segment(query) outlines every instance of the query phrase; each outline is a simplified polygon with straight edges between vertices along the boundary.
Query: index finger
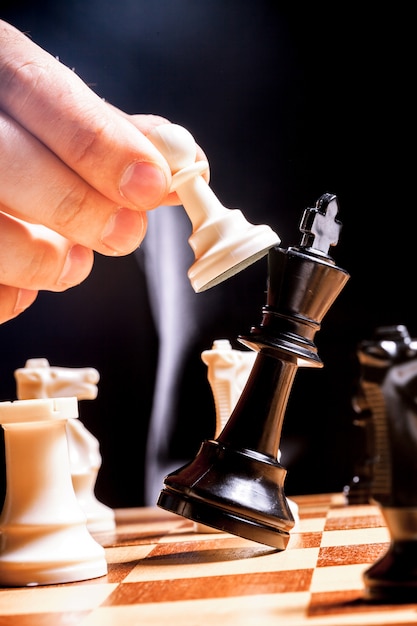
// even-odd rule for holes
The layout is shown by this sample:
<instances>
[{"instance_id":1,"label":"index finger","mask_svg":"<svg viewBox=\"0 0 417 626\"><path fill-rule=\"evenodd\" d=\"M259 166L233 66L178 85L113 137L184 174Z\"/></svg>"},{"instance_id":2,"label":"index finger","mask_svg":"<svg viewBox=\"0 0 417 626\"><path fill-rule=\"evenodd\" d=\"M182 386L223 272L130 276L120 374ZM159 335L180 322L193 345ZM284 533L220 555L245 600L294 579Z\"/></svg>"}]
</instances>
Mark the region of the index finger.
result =
<instances>
[{"instance_id":1,"label":"index finger","mask_svg":"<svg viewBox=\"0 0 417 626\"><path fill-rule=\"evenodd\" d=\"M146 137L126 119L117 114L72 71L12 26L0 20L0 107L42 142L66 164L92 186L109 199L121 206L146 210L161 205L168 191L171 178L170 170L164 158Z\"/></svg>"}]
</instances>

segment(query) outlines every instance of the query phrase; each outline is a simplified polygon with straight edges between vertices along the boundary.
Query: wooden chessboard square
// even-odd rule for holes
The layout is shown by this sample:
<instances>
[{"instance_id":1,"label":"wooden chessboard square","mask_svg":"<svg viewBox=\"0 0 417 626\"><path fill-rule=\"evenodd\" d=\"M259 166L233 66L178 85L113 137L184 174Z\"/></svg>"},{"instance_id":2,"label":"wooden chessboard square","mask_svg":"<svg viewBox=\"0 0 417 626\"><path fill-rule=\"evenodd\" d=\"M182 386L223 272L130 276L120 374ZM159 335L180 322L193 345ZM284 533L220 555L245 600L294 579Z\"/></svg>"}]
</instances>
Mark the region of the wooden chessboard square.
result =
<instances>
[{"instance_id":1,"label":"wooden chessboard square","mask_svg":"<svg viewBox=\"0 0 417 626\"><path fill-rule=\"evenodd\" d=\"M320 533L324 530L324 528L326 521L326 517L320 517L314 516L306 518L300 516L300 519L296 521L296 522L290 533L290 540L293 535L303 533L309 533L313 532Z\"/></svg>"},{"instance_id":2,"label":"wooden chessboard square","mask_svg":"<svg viewBox=\"0 0 417 626\"><path fill-rule=\"evenodd\" d=\"M303 547L299 549L280 551L270 547L231 535L224 535L201 540L197 534L193 539L187 542L160 543L143 559L138 561L124 580L128 583L156 580L172 580L178 578L202 578L210 576L227 576L306 569L315 567L319 548Z\"/></svg>"},{"instance_id":3,"label":"wooden chessboard square","mask_svg":"<svg viewBox=\"0 0 417 626\"><path fill-rule=\"evenodd\" d=\"M307 612L307 624L311 620L311 624L316 624L332 626L342 625L367 626L399 626L407 624L414 626L417 622L417 609L415 604L375 604L364 600L362 592L358 590L343 590L330 592L312 593ZM314 620L320 618L319 622Z\"/></svg>"},{"instance_id":4,"label":"wooden chessboard square","mask_svg":"<svg viewBox=\"0 0 417 626\"><path fill-rule=\"evenodd\" d=\"M276 594L292 592L304 592L309 590L313 572L312 568L288 571L266 572L230 575L222 575L197 578L176 578L172 580L157 580L138 583L123 583L104 601L103 606L164 602L175 601L179 596L183 600L195 600L245 596L252 595Z\"/></svg>"},{"instance_id":5,"label":"wooden chessboard square","mask_svg":"<svg viewBox=\"0 0 417 626\"><path fill-rule=\"evenodd\" d=\"M203 600L164 602L157 603L157 612L153 603L105 606L100 607L86 618L80 626L143 626L167 626L167 624L177 624L181 626L211 626L218 624L225 626L275 626L283 624L285 626L304 626L306 613L305 608L308 602L309 594L304 592L240 597L217 598L215 602L211 599Z\"/></svg>"},{"instance_id":6,"label":"wooden chessboard square","mask_svg":"<svg viewBox=\"0 0 417 626\"><path fill-rule=\"evenodd\" d=\"M71 622L68 622L68 613L59 612L26 614L25 615L17 614L4 616L0 616L0 626L16 626L17 624L20 626L56 626L68 624L79 626L90 613L90 611L73 611L71 614Z\"/></svg>"},{"instance_id":7,"label":"wooden chessboard square","mask_svg":"<svg viewBox=\"0 0 417 626\"><path fill-rule=\"evenodd\" d=\"M140 560L145 559L155 546L155 544L141 545L134 545L130 546L106 548L106 559L108 566L107 580L112 583L116 582L120 582L124 580Z\"/></svg>"},{"instance_id":8,"label":"wooden chessboard square","mask_svg":"<svg viewBox=\"0 0 417 626\"><path fill-rule=\"evenodd\" d=\"M117 588L117 584L111 584L106 581L106 576L86 581L56 585L21 588L0 589L0 625L4 626L1 621L5 616L12 615L42 614L48 607L48 612L53 613L68 612L72 614L91 610L99 605ZM38 625L35 619L32 623ZM96 584L87 584L92 582Z\"/></svg>"},{"instance_id":9,"label":"wooden chessboard square","mask_svg":"<svg viewBox=\"0 0 417 626\"><path fill-rule=\"evenodd\" d=\"M291 532L289 542L287 546L287 550L301 549L310 548L316 548L320 547L321 542L322 534L321 532Z\"/></svg>"},{"instance_id":10,"label":"wooden chessboard square","mask_svg":"<svg viewBox=\"0 0 417 626\"><path fill-rule=\"evenodd\" d=\"M333 566L329 566L317 568L314 572L310 589L311 593L321 592L346 591L350 591L354 590L363 591L363 573L368 564L356 564L349 564Z\"/></svg>"},{"instance_id":11,"label":"wooden chessboard square","mask_svg":"<svg viewBox=\"0 0 417 626\"><path fill-rule=\"evenodd\" d=\"M347 564L370 564L377 560L387 549L388 544L375 543L371 544L345 545L340 545L324 547L320 548L317 563L317 567L325 567L342 565Z\"/></svg>"},{"instance_id":12,"label":"wooden chessboard square","mask_svg":"<svg viewBox=\"0 0 417 626\"><path fill-rule=\"evenodd\" d=\"M333 530L354 529L378 527L384 527L384 522L381 513L378 507L373 505L345 505L329 510L326 520L325 531Z\"/></svg>"},{"instance_id":13,"label":"wooden chessboard square","mask_svg":"<svg viewBox=\"0 0 417 626\"><path fill-rule=\"evenodd\" d=\"M321 547L336 546L354 546L364 544L377 544L375 543L386 544L389 540L389 535L388 530L384 527L372 527L368 528L358 528L326 531L322 533Z\"/></svg>"}]
</instances>

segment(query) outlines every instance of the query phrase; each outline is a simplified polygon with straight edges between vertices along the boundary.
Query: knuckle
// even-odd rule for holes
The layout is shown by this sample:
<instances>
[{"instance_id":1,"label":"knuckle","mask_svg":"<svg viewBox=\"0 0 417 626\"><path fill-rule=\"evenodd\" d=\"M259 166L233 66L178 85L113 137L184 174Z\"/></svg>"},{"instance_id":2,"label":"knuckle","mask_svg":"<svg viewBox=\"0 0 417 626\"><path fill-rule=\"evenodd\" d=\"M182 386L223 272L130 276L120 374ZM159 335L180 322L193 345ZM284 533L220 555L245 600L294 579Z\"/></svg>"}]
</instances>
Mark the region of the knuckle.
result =
<instances>
[{"instance_id":1,"label":"knuckle","mask_svg":"<svg viewBox=\"0 0 417 626\"><path fill-rule=\"evenodd\" d=\"M4 88L3 94L6 100L7 108L13 111L14 115L18 114L27 107L29 102L33 107L33 101L39 98L39 94L43 92L37 88L46 80L48 74L48 70L46 66L38 62L31 60L19 63L12 61L3 65L0 78Z\"/></svg>"},{"instance_id":2,"label":"knuckle","mask_svg":"<svg viewBox=\"0 0 417 626\"><path fill-rule=\"evenodd\" d=\"M50 226L57 232L69 238L85 227L87 209L90 204L90 189L81 186L73 185L65 190L60 197L51 213L50 219L51 223ZM86 231L90 232L91 228Z\"/></svg>"},{"instance_id":3,"label":"knuckle","mask_svg":"<svg viewBox=\"0 0 417 626\"><path fill-rule=\"evenodd\" d=\"M17 283L33 288L46 288L52 282L49 273L59 265L59 255L55 247L44 241L41 246L40 243L32 248L33 252L26 257L25 263L21 266L20 278Z\"/></svg>"},{"instance_id":4,"label":"knuckle","mask_svg":"<svg viewBox=\"0 0 417 626\"><path fill-rule=\"evenodd\" d=\"M82 169L86 166L90 166L91 162L98 160L99 163L102 150L101 143L104 132L104 128L96 127L88 127L88 125L78 126L72 130L72 133L68 140L68 148L73 168L78 169Z\"/></svg>"}]
</instances>

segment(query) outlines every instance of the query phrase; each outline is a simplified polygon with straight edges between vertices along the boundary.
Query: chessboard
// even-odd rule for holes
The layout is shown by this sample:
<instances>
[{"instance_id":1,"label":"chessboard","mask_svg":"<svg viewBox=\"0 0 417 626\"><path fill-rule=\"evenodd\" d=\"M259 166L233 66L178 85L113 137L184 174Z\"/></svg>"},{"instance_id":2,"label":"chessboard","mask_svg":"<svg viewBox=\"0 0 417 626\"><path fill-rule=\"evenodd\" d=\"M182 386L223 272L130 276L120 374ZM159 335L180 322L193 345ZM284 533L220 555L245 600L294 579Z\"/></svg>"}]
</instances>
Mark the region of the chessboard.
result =
<instances>
[{"instance_id":1,"label":"chessboard","mask_svg":"<svg viewBox=\"0 0 417 626\"><path fill-rule=\"evenodd\" d=\"M94 538L105 547L109 573L105 576L81 582L20 588L0 588L0 626L58 626L62 625L99 626L160 626L203 626L216 623L226 626L329 625L393 625L417 623L417 603L392 605L371 603L365 600L362 573L388 548L389 536L377 506L370 504L347 504L342 493L293 497L299 508L299 519L291 532L287 548L282 551L229 534L198 527L191 521L161 509L149 507L116 510L116 531L109 533L96 533Z\"/></svg>"}]
</instances>

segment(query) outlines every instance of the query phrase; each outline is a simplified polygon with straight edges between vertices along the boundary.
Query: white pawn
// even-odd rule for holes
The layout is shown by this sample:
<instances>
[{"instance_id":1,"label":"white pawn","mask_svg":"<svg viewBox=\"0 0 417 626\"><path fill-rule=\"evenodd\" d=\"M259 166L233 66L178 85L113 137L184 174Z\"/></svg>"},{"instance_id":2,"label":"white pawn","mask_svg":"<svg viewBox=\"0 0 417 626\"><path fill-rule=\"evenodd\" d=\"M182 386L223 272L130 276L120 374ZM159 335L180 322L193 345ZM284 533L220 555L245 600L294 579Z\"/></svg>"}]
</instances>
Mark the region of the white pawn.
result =
<instances>
[{"instance_id":1,"label":"white pawn","mask_svg":"<svg viewBox=\"0 0 417 626\"><path fill-rule=\"evenodd\" d=\"M188 241L195 254L195 263L189 268L188 275L193 288L197 293L212 287L237 273L268 253L268 249L280 244L280 238L268 225L254 225L248 222L239 209L228 209L221 204L201 174L210 167L207 161L196 161L197 147L193 136L184 127L174 124L162 124L152 129L148 137L167 160L173 175L170 191L176 191L179 198L192 223L192 233Z\"/></svg>"},{"instance_id":2,"label":"white pawn","mask_svg":"<svg viewBox=\"0 0 417 626\"><path fill-rule=\"evenodd\" d=\"M103 576L108 572L104 549L92 536L87 528L86 517L76 497L72 484L66 432L66 421L78 418L78 406L76 397L26 400L0 403L0 422L4 430L6 465L6 495L0 518L0 586L28 586L65 583Z\"/></svg>"}]
</instances>

